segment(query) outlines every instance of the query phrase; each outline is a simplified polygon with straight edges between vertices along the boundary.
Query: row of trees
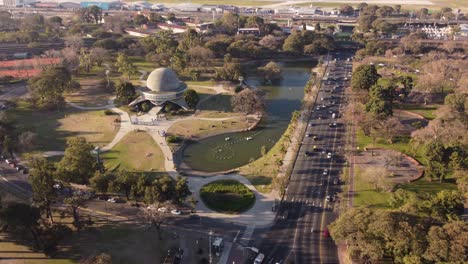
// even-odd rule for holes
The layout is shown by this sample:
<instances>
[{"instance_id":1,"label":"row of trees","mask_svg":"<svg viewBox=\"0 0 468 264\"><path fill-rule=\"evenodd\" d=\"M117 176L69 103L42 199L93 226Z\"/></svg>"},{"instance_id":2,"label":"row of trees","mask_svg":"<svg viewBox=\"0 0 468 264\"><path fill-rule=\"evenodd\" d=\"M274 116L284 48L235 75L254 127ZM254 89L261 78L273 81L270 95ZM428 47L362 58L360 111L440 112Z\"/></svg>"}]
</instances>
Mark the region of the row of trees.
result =
<instances>
[{"instance_id":1,"label":"row of trees","mask_svg":"<svg viewBox=\"0 0 468 264\"><path fill-rule=\"evenodd\" d=\"M170 176L166 175L155 177L146 173L139 174L123 171L116 172L96 173L90 180L90 184L96 192L104 193L113 192L124 193L128 201L132 196L137 202L141 199L147 204L160 203L169 202L182 203L191 193L188 187L187 178L178 178L174 181Z\"/></svg>"}]
</instances>

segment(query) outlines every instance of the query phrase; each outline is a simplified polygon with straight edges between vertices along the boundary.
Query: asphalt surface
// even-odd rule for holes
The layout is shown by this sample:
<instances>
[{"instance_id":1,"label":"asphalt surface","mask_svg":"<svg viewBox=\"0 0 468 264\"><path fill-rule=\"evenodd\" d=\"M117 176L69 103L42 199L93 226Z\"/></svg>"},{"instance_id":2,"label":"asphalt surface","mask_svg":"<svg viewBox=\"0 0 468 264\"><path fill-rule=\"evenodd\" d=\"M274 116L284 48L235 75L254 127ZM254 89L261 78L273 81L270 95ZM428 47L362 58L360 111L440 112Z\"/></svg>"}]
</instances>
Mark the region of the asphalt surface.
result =
<instances>
[{"instance_id":1,"label":"asphalt surface","mask_svg":"<svg viewBox=\"0 0 468 264\"><path fill-rule=\"evenodd\" d=\"M334 55L339 60L330 62L325 74L328 80L323 81L307 127L306 135L303 139L285 196L279 207L277 219L271 229L260 239L259 246L260 251L266 255L266 263L284 263L289 260L297 264L316 263L339 263L336 245L327 233L327 227L337 216L338 203L336 195L341 190L339 177L342 171L344 160L345 131L344 125L340 120L344 89L348 84L353 63L345 61L350 55ZM329 126L335 122L337 126Z\"/></svg>"}]
</instances>

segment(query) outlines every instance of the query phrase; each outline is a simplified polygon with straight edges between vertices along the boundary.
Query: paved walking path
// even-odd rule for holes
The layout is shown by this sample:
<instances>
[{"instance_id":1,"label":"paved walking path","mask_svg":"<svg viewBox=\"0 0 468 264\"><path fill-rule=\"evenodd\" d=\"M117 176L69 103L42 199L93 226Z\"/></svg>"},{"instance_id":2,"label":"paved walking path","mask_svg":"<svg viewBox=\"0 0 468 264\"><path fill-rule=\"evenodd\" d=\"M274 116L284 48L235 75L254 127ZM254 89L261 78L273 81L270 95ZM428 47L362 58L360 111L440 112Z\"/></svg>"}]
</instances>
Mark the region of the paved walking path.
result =
<instances>
[{"instance_id":1,"label":"paved walking path","mask_svg":"<svg viewBox=\"0 0 468 264\"><path fill-rule=\"evenodd\" d=\"M207 178L192 176L188 178L189 187L198 202L196 208L197 214L203 217L217 218L248 226L255 224L258 227L265 227L273 223L275 213L271 210L275 201L279 196L277 192L272 192L268 194L264 194L257 191L250 181L241 175L236 174L222 175L212 176ZM138 116L138 120L143 124L133 124L128 113L116 107L111 99L106 106L90 107L81 106L75 103L67 102L70 106L83 110L100 110L109 109L120 115L120 128L112 141L107 145L101 148L102 152L110 150L129 132L138 129L148 133L160 147L164 157L164 166L166 171L171 177L176 178L180 176L176 170L173 158L173 154L164 137L161 132L166 131L175 123L187 120L195 120L226 121L237 117L213 118L209 118L197 117L193 115L175 120L154 120L154 115L146 115ZM241 214L236 215L219 213L207 208L201 200L199 194L200 188L206 184L219 179L234 179L244 184L255 193L256 200L255 204L247 211ZM65 151L49 151L44 153L44 156L54 156L63 155ZM214 89L218 93L226 92L222 86L218 86ZM153 125L143 125L145 124L155 124ZM205 87L209 89L214 87Z\"/></svg>"}]
</instances>

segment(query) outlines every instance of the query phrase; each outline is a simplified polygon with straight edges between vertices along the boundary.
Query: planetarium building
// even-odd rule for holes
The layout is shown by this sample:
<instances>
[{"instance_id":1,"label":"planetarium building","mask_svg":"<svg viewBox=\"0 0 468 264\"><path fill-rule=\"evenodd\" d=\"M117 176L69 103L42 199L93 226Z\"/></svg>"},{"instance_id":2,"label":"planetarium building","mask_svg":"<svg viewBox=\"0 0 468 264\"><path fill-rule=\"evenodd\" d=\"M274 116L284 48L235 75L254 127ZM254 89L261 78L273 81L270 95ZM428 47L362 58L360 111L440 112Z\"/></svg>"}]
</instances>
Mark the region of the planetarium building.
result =
<instances>
[{"instance_id":1,"label":"planetarium building","mask_svg":"<svg viewBox=\"0 0 468 264\"><path fill-rule=\"evenodd\" d=\"M184 109L188 109L183 96L184 92L187 88L186 84L180 81L175 72L168 68L158 68L150 73L146 82L146 87L141 89L141 95L135 100L128 105L134 107L146 101L152 103L157 108L155 112L159 112L169 103L175 104Z\"/></svg>"}]
</instances>

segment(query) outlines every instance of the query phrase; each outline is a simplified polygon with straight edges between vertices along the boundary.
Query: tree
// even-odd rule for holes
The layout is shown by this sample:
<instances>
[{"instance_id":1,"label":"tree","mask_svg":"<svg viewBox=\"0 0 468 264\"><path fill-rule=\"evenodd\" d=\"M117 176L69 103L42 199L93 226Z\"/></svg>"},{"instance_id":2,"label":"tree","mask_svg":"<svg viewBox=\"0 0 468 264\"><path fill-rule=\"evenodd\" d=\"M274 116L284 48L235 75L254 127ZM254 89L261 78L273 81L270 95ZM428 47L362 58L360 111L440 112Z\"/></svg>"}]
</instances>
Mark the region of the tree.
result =
<instances>
[{"instance_id":1,"label":"tree","mask_svg":"<svg viewBox=\"0 0 468 264\"><path fill-rule=\"evenodd\" d=\"M201 45L201 37L196 30L192 29L188 30L182 34L182 40L179 42L178 49L184 52L188 51L190 49Z\"/></svg>"},{"instance_id":2,"label":"tree","mask_svg":"<svg viewBox=\"0 0 468 264\"><path fill-rule=\"evenodd\" d=\"M237 31L239 20L239 18L237 14L231 13L230 12L224 14L220 21L221 23L221 25L226 33L230 35L234 35Z\"/></svg>"},{"instance_id":3,"label":"tree","mask_svg":"<svg viewBox=\"0 0 468 264\"><path fill-rule=\"evenodd\" d=\"M191 89L186 89L188 90L184 91L184 99L188 106L193 109L196 107L199 101L199 97L198 94L195 90Z\"/></svg>"},{"instance_id":4,"label":"tree","mask_svg":"<svg viewBox=\"0 0 468 264\"><path fill-rule=\"evenodd\" d=\"M35 133L28 131L27 131L18 135L18 141L17 139L20 149L23 151L29 151L33 149L34 149L37 144L38 140L38 135Z\"/></svg>"},{"instance_id":5,"label":"tree","mask_svg":"<svg viewBox=\"0 0 468 264\"><path fill-rule=\"evenodd\" d=\"M377 70L374 65L359 65L356 69L352 74L351 85L354 89L369 90L373 85L377 83L378 79L381 77L377 72Z\"/></svg>"},{"instance_id":6,"label":"tree","mask_svg":"<svg viewBox=\"0 0 468 264\"><path fill-rule=\"evenodd\" d=\"M115 101L120 105L126 105L133 101L136 97L135 87L132 83L127 81L120 80L114 85L116 97Z\"/></svg>"},{"instance_id":7,"label":"tree","mask_svg":"<svg viewBox=\"0 0 468 264\"><path fill-rule=\"evenodd\" d=\"M362 178L366 179L374 186L375 190L376 190L380 192L386 191L384 192L389 192L393 189L394 185L390 178L389 180L390 172L384 167L380 167L374 166L376 167L370 167L364 170L362 174Z\"/></svg>"},{"instance_id":8,"label":"tree","mask_svg":"<svg viewBox=\"0 0 468 264\"><path fill-rule=\"evenodd\" d=\"M401 39L400 43L402 48L403 48L404 52L409 52L413 54L417 54L421 53L422 49L421 39L419 34L417 33L412 33L402 38Z\"/></svg>"},{"instance_id":9,"label":"tree","mask_svg":"<svg viewBox=\"0 0 468 264\"><path fill-rule=\"evenodd\" d=\"M245 89L240 92L232 96L231 100L231 104L234 110L234 111L249 114L257 112L264 112L264 98L260 95L258 91L255 91L251 89Z\"/></svg>"},{"instance_id":10,"label":"tree","mask_svg":"<svg viewBox=\"0 0 468 264\"><path fill-rule=\"evenodd\" d=\"M108 56L108 53L106 49L99 47L94 47L90 49L90 57L93 63L96 63L97 66L101 68L102 64L107 56Z\"/></svg>"},{"instance_id":11,"label":"tree","mask_svg":"<svg viewBox=\"0 0 468 264\"><path fill-rule=\"evenodd\" d=\"M82 227L82 223L80 219L79 208L84 206L86 200L84 197L77 195L73 195L72 197L68 197L63 200L63 202L67 205L68 205L72 212L73 220L73 225L78 231L79 232L80 231Z\"/></svg>"},{"instance_id":12,"label":"tree","mask_svg":"<svg viewBox=\"0 0 468 264\"><path fill-rule=\"evenodd\" d=\"M56 199L56 193L53 187L54 181L53 177L55 173L55 169L52 163L43 158L33 158L30 163L31 169L29 179L32 189L32 200L40 209L44 211L46 215L50 220L53 224L53 219L52 215L51 206L52 202Z\"/></svg>"},{"instance_id":13,"label":"tree","mask_svg":"<svg viewBox=\"0 0 468 264\"><path fill-rule=\"evenodd\" d=\"M276 62L270 61L263 67L261 67L261 70L263 74L264 79L264 83L273 83L279 81L281 78L281 69L279 65Z\"/></svg>"},{"instance_id":14,"label":"tree","mask_svg":"<svg viewBox=\"0 0 468 264\"><path fill-rule=\"evenodd\" d=\"M399 119L395 117L389 117L391 118L386 118L386 119L379 123L378 129L383 138L385 138L389 144L393 144L393 141L395 137L400 135L404 132L404 128Z\"/></svg>"},{"instance_id":15,"label":"tree","mask_svg":"<svg viewBox=\"0 0 468 264\"><path fill-rule=\"evenodd\" d=\"M99 7L95 5L91 5L93 6L88 7L89 16L91 16L94 20L97 25L102 19L102 9Z\"/></svg>"},{"instance_id":16,"label":"tree","mask_svg":"<svg viewBox=\"0 0 468 264\"><path fill-rule=\"evenodd\" d=\"M17 229L27 231L32 235L34 244L34 248L39 249L42 245L39 235L39 230L40 210L37 208L27 204L14 202L8 204L0 213L0 220L4 223L7 228L12 229Z\"/></svg>"},{"instance_id":17,"label":"tree","mask_svg":"<svg viewBox=\"0 0 468 264\"><path fill-rule=\"evenodd\" d=\"M165 222L166 218L163 212L159 212L156 208L148 207L150 208L143 209L144 217L145 220L147 225L147 229L150 230L154 228L157 230L160 241L162 238L161 225Z\"/></svg>"},{"instance_id":18,"label":"tree","mask_svg":"<svg viewBox=\"0 0 468 264\"><path fill-rule=\"evenodd\" d=\"M51 67L40 73L41 74L37 77L32 78L29 82L29 89L31 93L32 100L37 107L44 108L49 108L54 107L60 110L60 106L64 104L63 92L75 90L80 85L73 81L70 72L64 67Z\"/></svg>"},{"instance_id":19,"label":"tree","mask_svg":"<svg viewBox=\"0 0 468 264\"><path fill-rule=\"evenodd\" d=\"M219 79L233 81L237 81L241 75L242 74L241 70L241 66L240 63L234 62L232 61L232 57L228 52L224 57L224 64L222 68L216 70L216 77Z\"/></svg>"},{"instance_id":20,"label":"tree","mask_svg":"<svg viewBox=\"0 0 468 264\"><path fill-rule=\"evenodd\" d=\"M350 15L354 14L354 8L352 6L348 5L341 5L339 9L340 13L346 15Z\"/></svg>"},{"instance_id":21,"label":"tree","mask_svg":"<svg viewBox=\"0 0 468 264\"><path fill-rule=\"evenodd\" d=\"M64 155L60 162L57 165L57 174L60 179L66 182L81 183L79 184L87 183L96 170L96 159L91 152L94 148L92 144L88 143L84 137L76 137L67 140L67 147Z\"/></svg>"},{"instance_id":22,"label":"tree","mask_svg":"<svg viewBox=\"0 0 468 264\"><path fill-rule=\"evenodd\" d=\"M301 33L297 31L293 31L285 40L284 44L283 45L283 51L289 52L295 54L301 54L303 51L304 43L303 45Z\"/></svg>"},{"instance_id":23,"label":"tree","mask_svg":"<svg viewBox=\"0 0 468 264\"><path fill-rule=\"evenodd\" d=\"M131 76L132 75L137 73L137 69L125 53L118 53L118 55L116 61L115 66L118 70L120 72L125 75L127 75L127 79L130 80Z\"/></svg>"},{"instance_id":24,"label":"tree","mask_svg":"<svg viewBox=\"0 0 468 264\"><path fill-rule=\"evenodd\" d=\"M461 212L463 212L464 204L464 199L460 192L455 190L443 190L434 195L431 196L422 203L422 210L426 212L428 215L441 221L454 220L458 220Z\"/></svg>"},{"instance_id":25,"label":"tree","mask_svg":"<svg viewBox=\"0 0 468 264\"><path fill-rule=\"evenodd\" d=\"M371 87L369 95L369 99L365 106L366 112L370 113L380 119L385 119L383 118L393 115L393 107L392 103L393 99L393 90L391 86L387 87L384 87L380 85L375 85Z\"/></svg>"},{"instance_id":26,"label":"tree","mask_svg":"<svg viewBox=\"0 0 468 264\"><path fill-rule=\"evenodd\" d=\"M426 175L437 179L441 182L443 181L448 171L448 158L447 152L443 144L440 141L434 140L427 144L424 150L424 154L427 160L427 165L425 171Z\"/></svg>"},{"instance_id":27,"label":"tree","mask_svg":"<svg viewBox=\"0 0 468 264\"><path fill-rule=\"evenodd\" d=\"M133 20L135 24L135 25L139 26L144 25L148 23L148 21L147 17L141 14L139 14L135 16Z\"/></svg>"},{"instance_id":28,"label":"tree","mask_svg":"<svg viewBox=\"0 0 468 264\"><path fill-rule=\"evenodd\" d=\"M124 192L127 199L128 200L129 200L129 196L133 186L137 185L137 177L133 174L129 172L125 171L119 171L115 180L112 182L111 189L117 192Z\"/></svg>"},{"instance_id":29,"label":"tree","mask_svg":"<svg viewBox=\"0 0 468 264\"><path fill-rule=\"evenodd\" d=\"M189 62L191 66L197 67L206 66L210 64L214 58L215 57L213 52L209 49L204 47L198 46L194 46L196 47L191 47L187 52Z\"/></svg>"},{"instance_id":30,"label":"tree","mask_svg":"<svg viewBox=\"0 0 468 264\"><path fill-rule=\"evenodd\" d=\"M158 179L155 183L155 185L159 188L161 192L161 196L159 197L158 202L163 202L171 200L175 200L176 192L174 181L171 177L167 175L164 175Z\"/></svg>"},{"instance_id":31,"label":"tree","mask_svg":"<svg viewBox=\"0 0 468 264\"><path fill-rule=\"evenodd\" d=\"M106 173L96 172L94 176L90 179L90 186L97 192L105 193L112 189L112 187L116 179L116 177L114 173Z\"/></svg>"},{"instance_id":32,"label":"tree","mask_svg":"<svg viewBox=\"0 0 468 264\"><path fill-rule=\"evenodd\" d=\"M468 245L468 227L466 222L462 221L455 221L446 223L442 226L432 226L427 235L429 244L424 255L426 259L436 263L466 263L468 259L466 251L466 245Z\"/></svg>"},{"instance_id":33,"label":"tree","mask_svg":"<svg viewBox=\"0 0 468 264\"><path fill-rule=\"evenodd\" d=\"M175 198L174 200L179 203L180 203L186 199L186 198L192 194L188 186L188 182L187 178L183 177L185 178L179 178L176 180L175 189Z\"/></svg>"},{"instance_id":34,"label":"tree","mask_svg":"<svg viewBox=\"0 0 468 264\"><path fill-rule=\"evenodd\" d=\"M281 40L278 38L272 35L265 35L259 42L259 44L264 47L274 51L278 50L281 46Z\"/></svg>"},{"instance_id":35,"label":"tree","mask_svg":"<svg viewBox=\"0 0 468 264\"><path fill-rule=\"evenodd\" d=\"M89 51L83 48L80 50L79 61L79 66L85 69L86 72L89 73L91 68L93 64L93 62L91 58L91 55Z\"/></svg>"},{"instance_id":36,"label":"tree","mask_svg":"<svg viewBox=\"0 0 468 264\"><path fill-rule=\"evenodd\" d=\"M394 6L396 7L394 8L396 13L399 14L400 14L401 10L401 5L398 4Z\"/></svg>"},{"instance_id":37,"label":"tree","mask_svg":"<svg viewBox=\"0 0 468 264\"><path fill-rule=\"evenodd\" d=\"M373 23L377 18L375 15L362 12L361 13L358 18L357 22L358 24L357 28L359 31L364 33L369 31L372 29L372 25Z\"/></svg>"}]
</instances>

